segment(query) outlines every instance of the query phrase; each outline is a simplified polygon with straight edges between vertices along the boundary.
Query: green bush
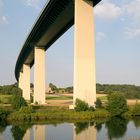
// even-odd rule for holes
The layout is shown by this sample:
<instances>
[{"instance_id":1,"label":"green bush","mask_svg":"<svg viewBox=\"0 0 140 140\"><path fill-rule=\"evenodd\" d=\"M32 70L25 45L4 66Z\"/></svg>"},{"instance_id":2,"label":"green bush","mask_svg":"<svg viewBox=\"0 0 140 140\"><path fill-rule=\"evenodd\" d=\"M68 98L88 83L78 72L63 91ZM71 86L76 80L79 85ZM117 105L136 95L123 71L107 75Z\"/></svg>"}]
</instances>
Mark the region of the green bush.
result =
<instances>
[{"instance_id":1,"label":"green bush","mask_svg":"<svg viewBox=\"0 0 140 140\"><path fill-rule=\"evenodd\" d=\"M23 106L27 106L27 104L23 97L19 95L13 95L11 100L11 104L13 108L18 110L19 109Z\"/></svg>"},{"instance_id":2,"label":"green bush","mask_svg":"<svg viewBox=\"0 0 140 140\"><path fill-rule=\"evenodd\" d=\"M89 111L95 111L95 108L92 106L90 106L88 110Z\"/></svg>"},{"instance_id":3,"label":"green bush","mask_svg":"<svg viewBox=\"0 0 140 140\"><path fill-rule=\"evenodd\" d=\"M138 104L137 104L133 106L132 109L132 115L135 116L140 116L140 105Z\"/></svg>"},{"instance_id":4,"label":"green bush","mask_svg":"<svg viewBox=\"0 0 140 140\"><path fill-rule=\"evenodd\" d=\"M75 111L80 112L81 111L85 111L89 110L89 105L85 102L79 99L76 99L75 106Z\"/></svg>"},{"instance_id":5,"label":"green bush","mask_svg":"<svg viewBox=\"0 0 140 140\"><path fill-rule=\"evenodd\" d=\"M94 112L94 118L105 118L110 117L110 115L108 111L103 109L99 109L95 111Z\"/></svg>"},{"instance_id":6,"label":"green bush","mask_svg":"<svg viewBox=\"0 0 140 140\"><path fill-rule=\"evenodd\" d=\"M102 107L102 103L100 99L98 97L95 103L95 107L97 108L101 108Z\"/></svg>"},{"instance_id":7,"label":"green bush","mask_svg":"<svg viewBox=\"0 0 140 140\"><path fill-rule=\"evenodd\" d=\"M0 110L0 120L5 120L7 116L9 113L9 111L1 109Z\"/></svg>"},{"instance_id":8,"label":"green bush","mask_svg":"<svg viewBox=\"0 0 140 140\"><path fill-rule=\"evenodd\" d=\"M110 112L112 116L118 116L124 113L128 110L127 103L125 98L124 95L123 95L120 93L116 93L118 92L114 93L113 93L108 96L108 108L107 108L109 112Z\"/></svg>"},{"instance_id":9,"label":"green bush","mask_svg":"<svg viewBox=\"0 0 140 140\"><path fill-rule=\"evenodd\" d=\"M29 114L34 112L33 108L31 107L33 106L24 106L20 108L19 112L22 113Z\"/></svg>"},{"instance_id":10,"label":"green bush","mask_svg":"<svg viewBox=\"0 0 140 140\"><path fill-rule=\"evenodd\" d=\"M3 104L10 104L11 103L11 99L12 95L0 95L0 103Z\"/></svg>"},{"instance_id":11,"label":"green bush","mask_svg":"<svg viewBox=\"0 0 140 140\"><path fill-rule=\"evenodd\" d=\"M131 119L132 117L132 112L130 111L128 111L122 114L123 119L124 118L127 119Z\"/></svg>"}]
</instances>

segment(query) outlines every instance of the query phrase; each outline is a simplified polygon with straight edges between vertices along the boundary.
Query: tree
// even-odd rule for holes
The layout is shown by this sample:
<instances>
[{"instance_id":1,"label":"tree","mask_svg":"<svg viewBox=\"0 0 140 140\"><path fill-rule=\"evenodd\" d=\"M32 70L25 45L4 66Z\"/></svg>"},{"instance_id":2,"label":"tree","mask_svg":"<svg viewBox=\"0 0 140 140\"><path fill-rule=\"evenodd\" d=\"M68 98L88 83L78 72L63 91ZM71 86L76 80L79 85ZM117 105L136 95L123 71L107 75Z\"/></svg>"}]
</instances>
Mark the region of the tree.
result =
<instances>
[{"instance_id":1,"label":"tree","mask_svg":"<svg viewBox=\"0 0 140 140\"><path fill-rule=\"evenodd\" d=\"M108 99L108 110L111 114L113 116L118 116L127 111L128 109L126 100L123 94L115 92L116 93L109 94Z\"/></svg>"},{"instance_id":2,"label":"tree","mask_svg":"<svg viewBox=\"0 0 140 140\"><path fill-rule=\"evenodd\" d=\"M95 103L95 107L97 108L101 108L102 107L102 103L100 99L98 97Z\"/></svg>"},{"instance_id":3,"label":"tree","mask_svg":"<svg viewBox=\"0 0 140 140\"><path fill-rule=\"evenodd\" d=\"M50 87L52 91L57 90L57 87L51 83L50 82L49 87Z\"/></svg>"},{"instance_id":4,"label":"tree","mask_svg":"<svg viewBox=\"0 0 140 140\"><path fill-rule=\"evenodd\" d=\"M114 117L112 118L108 121L106 123L106 127L108 131L108 134L109 140L111 140L115 138L116 139L122 138L124 135L127 129L127 125L128 121L122 118L118 117Z\"/></svg>"},{"instance_id":5,"label":"tree","mask_svg":"<svg viewBox=\"0 0 140 140\"><path fill-rule=\"evenodd\" d=\"M75 110L78 112L82 111L86 111L89 110L89 105L85 102L79 99L76 99L75 106Z\"/></svg>"},{"instance_id":6,"label":"tree","mask_svg":"<svg viewBox=\"0 0 140 140\"><path fill-rule=\"evenodd\" d=\"M23 97L19 95L13 95L12 99L11 104L13 108L18 110L19 109L24 106L27 106L27 104Z\"/></svg>"}]
</instances>

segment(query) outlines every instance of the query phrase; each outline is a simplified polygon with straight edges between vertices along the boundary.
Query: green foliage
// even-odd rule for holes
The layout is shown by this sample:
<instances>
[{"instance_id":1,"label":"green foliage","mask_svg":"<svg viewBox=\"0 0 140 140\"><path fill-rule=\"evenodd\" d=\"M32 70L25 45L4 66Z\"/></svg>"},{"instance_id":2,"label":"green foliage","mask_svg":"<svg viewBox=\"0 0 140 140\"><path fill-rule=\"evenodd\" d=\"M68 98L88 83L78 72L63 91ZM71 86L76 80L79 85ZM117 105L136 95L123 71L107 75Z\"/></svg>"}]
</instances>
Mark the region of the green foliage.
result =
<instances>
[{"instance_id":1,"label":"green foliage","mask_svg":"<svg viewBox=\"0 0 140 140\"><path fill-rule=\"evenodd\" d=\"M33 96L31 94L30 99L30 103L33 103Z\"/></svg>"},{"instance_id":2,"label":"green foliage","mask_svg":"<svg viewBox=\"0 0 140 140\"><path fill-rule=\"evenodd\" d=\"M3 104L10 104L11 103L11 99L12 95L0 95L0 103Z\"/></svg>"},{"instance_id":3,"label":"green foliage","mask_svg":"<svg viewBox=\"0 0 140 140\"><path fill-rule=\"evenodd\" d=\"M11 129L12 135L14 139L15 140L23 140L23 138L27 130L27 129L31 128L31 125L27 125L25 124L23 125L13 125Z\"/></svg>"},{"instance_id":4,"label":"green foliage","mask_svg":"<svg viewBox=\"0 0 140 140\"><path fill-rule=\"evenodd\" d=\"M139 95L140 91L140 86L130 85L112 85L106 84L100 85L102 84L98 84L96 85L97 93L104 94L108 94L116 92L123 93L126 98L129 99L137 99L135 98L140 99L140 93Z\"/></svg>"},{"instance_id":5,"label":"green foliage","mask_svg":"<svg viewBox=\"0 0 140 140\"><path fill-rule=\"evenodd\" d=\"M53 96L48 96L47 95L46 100L69 100L73 99L73 96L68 96L60 95L56 96L57 95Z\"/></svg>"},{"instance_id":6,"label":"green foliage","mask_svg":"<svg viewBox=\"0 0 140 140\"><path fill-rule=\"evenodd\" d=\"M129 109L128 111L122 114L122 117L127 119L131 119L132 117L132 113Z\"/></svg>"},{"instance_id":7,"label":"green foliage","mask_svg":"<svg viewBox=\"0 0 140 140\"><path fill-rule=\"evenodd\" d=\"M122 94L118 93L113 93L109 95L108 98L108 110L111 114L113 116L117 116L122 114L128 110L127 103L125 98Z\"/></svg>"},{"instance_id":8,"label":"green foliage","mask_svg":"<svg viewBox=\"0 0 140 140\"><path fill-rule=\"evenodd\" d=\"M57 88L54 84L50 83L49 86L50 87L52 91L57 90Z\"/></svg>"},{"instance_id":9,"label":"green foliage","mask_svg":"<svg viewBox=\"0 0 140 140\"><path fill-rule=\"evenodd\" d=\"M92 106L90 106L88 110L89 111L95 111L95 108Z\"/></svg>"},{"instance_id":10,"label":"green foliage","mask_svg":"<svg viewBox=\"0 0 140 140\"><path fill-rule=\"evenodd\" d=\"M20 108L19 112L22 113L29 114L34 112L33 108L31 107L33 106L24 106Z\"/></svg>"},{"instance_id":11,"label":"green foliage","mask_svg":"<svg viewBox=\"0 0 140 140\"><path fill-rule=\"evenodd\" d=\"M79 134L83 131L87 129L88 129L89 125L89 122L78 122L74 124L75 126L75 130L76 134Z\"/></svg>"},{"instance_id":12,"label":"green foliage","mask_svg":"<svg viewBox=\"0 0 140 140\"><path fill-rule=\"evenodd\" d=\"M81 111L85 111L89 110L89 105L85 102L79 99L76 99L75 106L75 111L80 112Z\"/></svg>"},{"instance_id":13,"label":"green foliage","mask_svg":"<svg viewBox=\"0 0 140 140\"><path fill-rule=\"evenodd\" d=\"M36 105L40 104L36 101L35 100L35 105Z\"/></svg>"},{"instance_id":14,"label":"green foliage","mask_svg":"<svg viewBox=\"0 0 140 140\"><path fill-rule=\"evenodd\" d=\"M7 116L9 113L7 110L0 109L0 120L5 120Z\"/></svg>"},{"instance_id":15,"label":"green foliage","mask_svg":"<svg viewBox=\"0 0 140 140\"><path fill-rule=\"evenodd\" d=\"M113 138L117 139L122 138L125 133L127 129L127 125L128 121L122 118L114 117L115 118L111 118L110 120L106 122L106 126L108 130L108 136L110 140L114 139Z\"/></svg>"},{"instance_id":16,"label":"green foliage","mask_svg":"<svg viewBox=\"0 0 140 140\"><path fill-rule=\"evenodd\" d=\"M96 109L98 110L94 111L94 118L105 118L110 117L110 115L108 111L104 109Z\"/></svg>"},{"instance_id":17,"label":"green foliage","mask_svg":"<svg viewBox=\"0 0 140 140\"><path fill-rule=\"evenodd\" d=\"M140 104L137 104L133 106L131 111L133 116L140 116Z\"/></svg>"},{"instance_id":18,"label":"green foliage","mask_svg":"<svg viewBox=\"0 0 140 140\"><path fill-rule=\"evenodd\" d=\"M7 126L7 125L6 121L0 121L0 133L2 134L5 130Z\"/></svg>"},{"instance_id":19,"label":"green foliage","mask_svg":"<svg viewBox=\"0 0 140 140\"><path fill-rule=\"evenodd\" d=\"M10 85L0 86L0 94L4 94L8 95L7 94L11 95L18 94L16 95L21 95L22 93L21 89L18 88L17 83L16 83L12 85Z\"/></svg>"},{"instance_id":20,"label":"green foliage","mask_svg":"<svg viewBox=\"0 0 140 140\"><path fill-rule=\"evenodd\" d=\"M24 106L27 106L27 104L23 97L18 95L13 95L12 99L11 100L11 104L13 108L18 110L19 109Z\"/></svg>"},{"instance_id":21,"label":"green foliage","mask_svg":"<svg viewBox=\"0 0 140 140\"><path fill-rule=\"evenodd\" d=\"M95 103L95 107L97 108L101 108L102 106L102 102L100 98L97 98L97 99Z\"/></svg>"},{"instance_id":22,"label":"green foliage","mask_svg":"<svg viewBox=\"0 0 140 140\"><path fill-rule=\"evenodd\" d=\"M133 117L133 121L136 128L140 128L140 120L139 116L137 117Z\"/></svg>"},{"instance_id":23,"label":"green foliage","mask_svg":"<svg viewBox=\"0 0 140 140\"><path fill-rule=\"evenodd\" d=\"M73 87L66 87L65 90L65 92L69 93L73 93Z\"/></svg>"}]
</instances>

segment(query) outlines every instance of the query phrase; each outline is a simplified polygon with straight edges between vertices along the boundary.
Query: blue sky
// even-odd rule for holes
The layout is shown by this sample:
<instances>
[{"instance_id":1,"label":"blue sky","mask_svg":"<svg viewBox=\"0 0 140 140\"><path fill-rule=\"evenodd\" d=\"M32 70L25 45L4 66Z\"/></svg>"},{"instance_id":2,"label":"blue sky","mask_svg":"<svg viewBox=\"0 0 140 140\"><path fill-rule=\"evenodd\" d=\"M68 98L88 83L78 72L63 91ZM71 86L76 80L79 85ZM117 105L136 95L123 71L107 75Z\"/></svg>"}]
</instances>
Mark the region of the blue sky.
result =
<instances>
[{"instance_id":1,"label":"blue sky","mask_svg":"<svg viewBox=\"0 0 140 140\"><path fill-rule=\"evenodd\" d=\"M100 4L94 8L95 32L95 39L96 61L96 78L98 83L127 84L131 84L140 85L140 0L103 0ZM46 0L11 0L13 1L5 0L0 0L0 66L0 85L11 84L16 82L14 75L14 70L17 57L24 42L33 24L45 3L46 3ZM73 68L74 34L74 27L73 27L67 32L48 49L46 53L46 84L51 82L59 86L71 86L73 82ZM33 81L33 67L31 73L31 81Z\"/></svg>"}]
</instances>

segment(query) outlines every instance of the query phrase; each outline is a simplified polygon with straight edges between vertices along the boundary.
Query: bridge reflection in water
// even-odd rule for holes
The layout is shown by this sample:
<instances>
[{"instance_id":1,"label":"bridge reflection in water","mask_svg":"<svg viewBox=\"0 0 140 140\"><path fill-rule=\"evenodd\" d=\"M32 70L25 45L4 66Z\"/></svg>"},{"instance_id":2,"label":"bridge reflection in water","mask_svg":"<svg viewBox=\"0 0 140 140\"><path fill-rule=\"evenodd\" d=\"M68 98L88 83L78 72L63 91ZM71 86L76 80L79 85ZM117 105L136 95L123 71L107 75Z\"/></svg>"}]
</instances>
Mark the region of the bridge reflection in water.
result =
<instances>
[{"instance_id":1,"label":"bridge reflection in water","mask_svg":"<svg viewBox=\"0 0 140 140\"><path fill-rule=\"evenodd\" d=\"M60 139L62 140L68 138L67 140L96 140L96 130L95 126L89 126L85 128L82 124L81 126L83 127L78 127L81 125L76 125L72 124L67 126L69 127L66 131L66 133L63 129L61 125L60 127L53 126L50 128L45 125L33 125L33 128L27 129L25 134L23 138L23 140L60 140ZM51 134L49 133L47 132L51 132ZM33 134L32 132L33 130ZM47 135L48 133L48 137ZM65 127L64 128L65 130Z\"/></svg>"}]
</instances>

